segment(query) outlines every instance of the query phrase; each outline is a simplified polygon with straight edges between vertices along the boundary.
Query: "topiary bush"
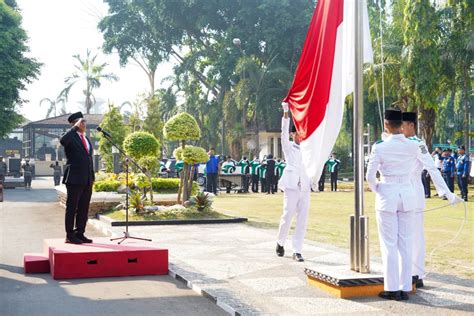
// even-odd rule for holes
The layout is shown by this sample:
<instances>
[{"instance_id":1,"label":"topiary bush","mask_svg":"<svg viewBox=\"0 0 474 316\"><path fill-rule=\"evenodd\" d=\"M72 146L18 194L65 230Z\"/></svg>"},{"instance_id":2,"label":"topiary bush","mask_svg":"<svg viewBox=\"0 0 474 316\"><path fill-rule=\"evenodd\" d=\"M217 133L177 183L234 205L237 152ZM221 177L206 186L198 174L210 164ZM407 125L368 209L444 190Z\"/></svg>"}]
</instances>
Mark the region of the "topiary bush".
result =
<instances>
[{"instance_id":1,"label":"topiary bush","mask_svg":"<svg viewBox=\"0 0 474 316\"><path fill-rule=\"evenodd\" d=\"M189 165L193 165L201 163L205 163L209 160L209 156L203 148L189 145L188 146L187 145L183 151L182 149L182 160Z\"/></svg>"},{"instance_id":2,"label":"topiary bush","mask_svg":"<svg viewBox=\"0 0 474 316\"><path fill-rule=\"evenodd\" d=\"M123 146L127 154L133 158L138 160L139 159L146 156L157 156L160 145L158 141L152 134L146 132L138 131L140 132L135 132L127 136L123 142Z\"/></svg>"},{"instance_id":3,"label":"topiary bush","mask_svg":"<svg viewBox=\"0 0 474 316\"><path fill-rule=\"evenodd\" d=\"M176 160L180 160L184 159L182 157L183 148L181 147L176 148L173 152L173 156Z\"/></svg>"},{"instance_id":4,"label":"topiary bush","mask_svg":"<svg viewBox=\"0 0 474 316\"><path fill-rule=\"evenodd\" d=\"M190 114L184 112L176 115L170 118L166 123L163 130L165 139L172 141L198 140L201 136L201 131L196 121Z\"/></svg>"},{"instance_id":5,"label":"topiary bush","mask_svg":"<svg viewBox=\"0 0 474 316\"><path fill-rule=\"evenodd\" d=\"M160 167L160 163L157 157L158 156L144 156L138 160L138 164L141 166L146 168L151 174L156 176L159 171Z\"/></svg>"}]
</instances>

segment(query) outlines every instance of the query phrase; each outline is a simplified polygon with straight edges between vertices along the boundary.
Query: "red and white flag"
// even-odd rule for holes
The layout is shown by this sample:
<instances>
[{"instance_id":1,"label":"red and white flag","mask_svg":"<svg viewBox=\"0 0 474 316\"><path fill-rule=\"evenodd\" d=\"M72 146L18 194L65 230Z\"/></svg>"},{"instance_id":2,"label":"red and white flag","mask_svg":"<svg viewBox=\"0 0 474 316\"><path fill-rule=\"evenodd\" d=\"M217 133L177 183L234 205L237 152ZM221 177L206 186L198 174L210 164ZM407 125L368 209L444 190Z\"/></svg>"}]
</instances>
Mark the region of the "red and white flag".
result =
<instances>
[{"instance_id":1,"label":"red and white flag","mask_svg":"<svg viewBox=\"0 0 474 316\"><path fill-rule=\"evenodd\" d=\"M284 101L289 103L294 123L302 138L300 146L304 165L309 177L319 177L337 139L341 126L344 109L344 101L347 95L354 91L355 27L355 0L319 0L315 9L292 85L287 96ZM364 0L363 17L364 62L372 62L372 49L370 37L367 8Z\"/></svg>"}]
</instances>

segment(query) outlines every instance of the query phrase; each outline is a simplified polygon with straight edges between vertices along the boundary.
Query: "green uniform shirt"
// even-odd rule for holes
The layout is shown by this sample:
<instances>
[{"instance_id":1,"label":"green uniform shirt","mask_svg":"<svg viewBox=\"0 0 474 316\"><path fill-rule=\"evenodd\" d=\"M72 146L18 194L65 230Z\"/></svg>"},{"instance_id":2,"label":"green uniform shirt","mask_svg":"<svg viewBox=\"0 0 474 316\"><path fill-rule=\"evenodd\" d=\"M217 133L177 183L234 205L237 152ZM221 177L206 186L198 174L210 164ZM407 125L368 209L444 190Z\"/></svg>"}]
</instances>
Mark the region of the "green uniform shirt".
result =
<instances>
[{"instance_id":1,"label":"green uniform shirt","mask_svg":"<svg viewBox=\"0 0 474 316\"><path fill-rule=\"evenodd\" d=\"M247 160L243 160L243 159L238 162L238 164L236 165L241 167L241 174L246 174L246 170L249 165L249 161Z\"/></svg>"},{"instance_id":2,"label":"green uniform shirt","mask_svg":"<svg viewBox=\"0 0 474 316\"><path fill-rule=\"evenodd\" d=\"M327 161L329 173L330 172L332 173L338 171L340 163L341 163L339 159L332 159L332 158Z\"/></svg>"},{"instance_id":3,"label":"green uniform shirt","mask_svg":"<svg viewBox=\"0 0 474 316\"><path fill-rule=\"evenodd\" d=\"M260 165L260 162L257 160L253 160L252 162L251 160L250 166L250 170L252 175L258 175L258 173L257 169Z\"/></svg>"},{"instance_id":4,"label":"green uniform shirt","mask_svg":"<svg viewBox=\"0 0 474 316\"><path fill-rule=\"evenodd\" d=\"M274 170L278 170L278 176L281 177L286 166L286 163L285 162L281 162L279 163L278 163L276 167L278 167Z\"/></svg>"},{"instance_id":5,"label":"green uniform shirt","mask_svg":"<svg viewBox=\"0 0 474 316\"><path fill-rule=\"evenodd\" d=\"M257 171L259 175L259 178L264 179L266 174L266 165L262 164L257 167Z\"/></svg>"},{"instance_id":6,"label":"green uniform shirt","mask_svg":"<svg viewBox=\"0 0 474 316\"><path fill-rule=\"evenodd\" d=\"M177 172L181 172L183 170L184 166L184 161L177 161L175 165L175 171Z\"/></svg>"}]
</instances>

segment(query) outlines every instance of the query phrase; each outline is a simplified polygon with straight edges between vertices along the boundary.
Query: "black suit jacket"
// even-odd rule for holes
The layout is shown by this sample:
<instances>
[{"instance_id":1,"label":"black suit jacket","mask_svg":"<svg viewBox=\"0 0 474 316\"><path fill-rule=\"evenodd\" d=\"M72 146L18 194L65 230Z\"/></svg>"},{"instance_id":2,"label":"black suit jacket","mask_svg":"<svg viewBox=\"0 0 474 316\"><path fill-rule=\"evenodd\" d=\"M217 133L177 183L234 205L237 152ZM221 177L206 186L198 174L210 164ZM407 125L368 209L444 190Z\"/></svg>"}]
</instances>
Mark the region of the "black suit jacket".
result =
<instances>
[{"instance_id":1,"label":"black suit jacket","mask_svg":"<svg viewBox=\"0 0 474 316\"><path fill-rule=\"evenodd\" d=\"M266 163L267 166L266 171L266 177L273 177L275 173L275 160L271 159L268 159Z\"/></svg>"},{"instance_id":2,"label":"black suit jacket","mask_svg":"<svg viewBox=\"0 0 474 316\"><path fill-rule=\"evenodd\" d=\"M87 185L93 184L94 179L93 158L93 147L90 141L86 136L86 139L90 146L90 152L88 154L77 132L77 128L73 127L61 136L60 142L64 147L67 162L64 171L63 182L64 184Z\"/></svg>"}]
</instances>

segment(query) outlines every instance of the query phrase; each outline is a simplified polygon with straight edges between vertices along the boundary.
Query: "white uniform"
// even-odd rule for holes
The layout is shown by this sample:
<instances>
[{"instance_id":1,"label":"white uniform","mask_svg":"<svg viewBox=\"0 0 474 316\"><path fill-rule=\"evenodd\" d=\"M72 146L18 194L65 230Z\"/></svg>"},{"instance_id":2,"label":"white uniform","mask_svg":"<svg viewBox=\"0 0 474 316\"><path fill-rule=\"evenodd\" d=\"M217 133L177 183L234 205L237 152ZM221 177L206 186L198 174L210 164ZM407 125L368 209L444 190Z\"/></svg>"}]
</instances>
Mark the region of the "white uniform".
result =
<instances>
[{"instance_id":1,"label":"white uniform","mask_svg":"<svg viewBox=\"0 0 474 316\"><path fill-rule=\"evenodd\" d=\"M373 147L367 168L367 173L366 177L371 190L376 193L376 199L375 206L383 264L384 282L384 290L389 291L411 291L412 287L412 239L414 210L416 206L414 189L410 179L410 175L415 166L416 160L419 154L419 149L416 143L408 139L403 134L391 135L384 141L377 142ZM379 182L376 178L377 169L382 176Z\"/></svg>"},{"instance_id":2,"label":"white uniform","mask_svg":"<svg viewBox=\"0 0 474 316\"><path fill-rule=\"evenodd\" d=\"M287 165L279 181L279 188L284 191L284 208L280 223L277 241L279 245L284 246L291 224L292 218L296 213L297 219L295 232L293 238L293 247L294 253L301 253L307 224L307 220L310 203L311 181L302 168L303 164L299 145L289 141L289 133L290 119L282 117L282 131L281 135L282 147Z\"/></svg>"},{"instance_id":3,"label":"white uniform","mask_svg":"<svg viewBox=\"0 0 474 316\"><path fill-rule=\"evenodd\" d=\"M411 180L414 187L416 204L415 208L413 232L413 261L412 274L417 276L422 279L423 279L425 272L425 244L423 224L424 222L424 210L426 206L424 188L421 179L421 174L424 168L428 171L440 197L446 195L451 201L452 194L447 186L430 154L428 153L426 144L416 136L408 138L417 144L421 155L420 158L423 159L424 163L418 160L415 163L415 167L411 175Z\"/></svg>"}]
</instances>

